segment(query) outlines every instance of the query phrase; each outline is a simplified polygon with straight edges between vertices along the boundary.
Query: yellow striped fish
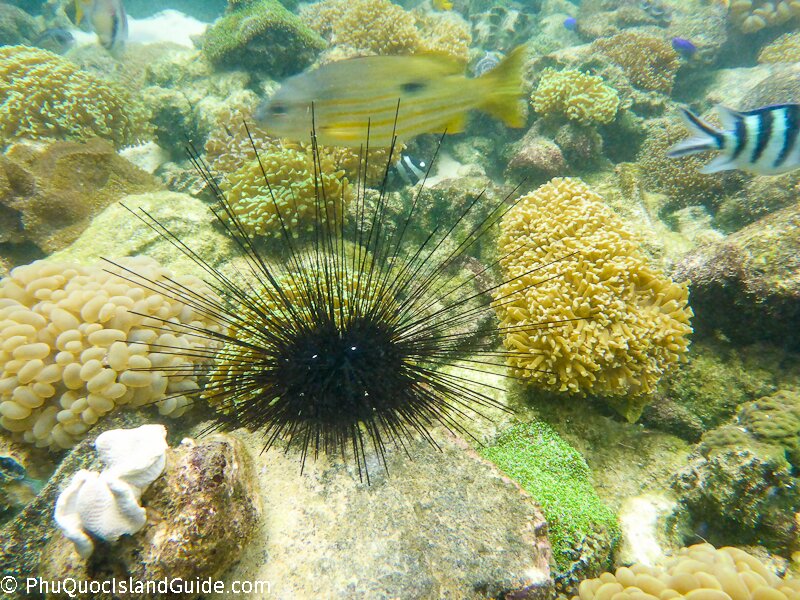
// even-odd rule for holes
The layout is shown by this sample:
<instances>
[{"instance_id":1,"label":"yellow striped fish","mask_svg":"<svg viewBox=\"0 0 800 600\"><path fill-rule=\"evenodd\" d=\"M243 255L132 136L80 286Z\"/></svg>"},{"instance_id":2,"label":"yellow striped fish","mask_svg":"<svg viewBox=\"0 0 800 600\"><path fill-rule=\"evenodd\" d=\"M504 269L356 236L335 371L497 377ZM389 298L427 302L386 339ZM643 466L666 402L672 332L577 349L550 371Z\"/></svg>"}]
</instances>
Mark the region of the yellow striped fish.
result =
<instances>
[{"instance_id":1,"label":"yellow striped fish","mask_svg":"<svg viewBox=\"0 0 800 600\"><path fill-rule=\"evenodd\" d=\"M510 127L522 127L525 123L525 107L522 101L522 68L525 56L523 47L517 47L494 69L477 78L470 79L465 76L463 64L442 55L432 54L405 56L378 56L357 58L331 63L288 79L275 94L259 107L255 117L267 131L275 136L304 141L309 139L312 123L312 102L317 139L322 145L359 146L366 142L369 125L369 144L374 147L387 147L391 145L396 119L396 136L403 143L422 133L442 132L455 133L463 130L467 112L472 109L482 110L500 119Z\"/></svg>"}]
</instances>

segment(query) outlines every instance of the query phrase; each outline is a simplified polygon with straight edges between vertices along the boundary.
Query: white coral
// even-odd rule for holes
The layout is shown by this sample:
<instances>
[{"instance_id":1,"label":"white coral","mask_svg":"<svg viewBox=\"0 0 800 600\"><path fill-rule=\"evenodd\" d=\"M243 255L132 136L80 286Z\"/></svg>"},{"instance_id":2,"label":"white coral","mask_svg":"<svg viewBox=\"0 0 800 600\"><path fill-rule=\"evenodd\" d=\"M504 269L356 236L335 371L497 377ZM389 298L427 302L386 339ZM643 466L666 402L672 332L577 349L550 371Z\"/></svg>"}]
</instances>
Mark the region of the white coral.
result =
<instances>
[{"instance_id":1,"label":"white coral","mask_svg":"<svg viewBox=\"0 0 800 600\"><path fill-rule=\"evenodd\" d=\"M55 519L65 536L73 542L80 556L86 558L93 552L94 546L91 535L104 540L114 542L122 535L135 533L143 527L146 521L146 511L139 503L142 493L163 472L166 462L166 429L160 425L146 425L132 430L111 430L99 435L95 443L99 457L106 467L101 473L85 470L77 472L66 489L60 494L55 507Z\"/></svg>"}]
</instances>

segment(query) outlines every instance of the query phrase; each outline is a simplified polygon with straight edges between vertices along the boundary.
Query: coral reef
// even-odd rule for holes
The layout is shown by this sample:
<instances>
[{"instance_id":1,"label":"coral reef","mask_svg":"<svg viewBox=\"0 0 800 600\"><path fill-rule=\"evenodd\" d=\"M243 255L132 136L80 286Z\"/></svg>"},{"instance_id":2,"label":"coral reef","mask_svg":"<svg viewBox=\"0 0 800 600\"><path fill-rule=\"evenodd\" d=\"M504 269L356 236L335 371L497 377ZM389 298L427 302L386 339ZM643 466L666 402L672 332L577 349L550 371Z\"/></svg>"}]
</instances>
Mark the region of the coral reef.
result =
<instances>
[{"instance_id":1,"label":"coral reef","mask_svg":"<svg viewBox=\"0 0 800 600\"><path fill-rule=\"evenodd\" d=\"M614 572L605 573L599 577L581 582L578 595L571 600L595 600L615 596L622 600L664 598L719 600L734 598L738 600L756 600L760 598L796 598L800 592L800 580L787 577L782 579L768 566L754 556L740 549L732 547L715 548L712 544L699 544L680 550L677 554L654 566L638 563L633 565L620 567Z\"/></svg>"},{"instance_id":2,"label":"coral reef","mask_svg":"<svg viewBox=\"0 0 800 600\"><path fill-rule=\"evenodd\" d=\"M201 362L200 358L189 359L157 351L154 345L203 349L211 342L187 334L179 324L218 328L217 324L180 303L133 284L114 274L123 272L110 264L84 266L54 262L39 261L13 270L10 276L0 281L0 321L3 325L0 355L0 426L29 443L54 449L69 448L102 417L120 407L137 407L156 402L162 415L180 416L191 403L181 392L192 392L198 388L195 375L175 369ZM214 294L203 282L193 277L176 277L149 258L120 259L119 264L155 281L171 278L201 294Z\"/></svg>"},{"instance_id":3,"label":"coral reef","mask_svg":"<svg viewBox=\"0 0 800 600\"><path fill-rule=\"evenodd\" d=\"M715 243L702 246L689 254L676 266L676 276L691 279L692 304L696 313L696 325L698 333L709 336L720 330L737 344L766 340L791 349L800 349L800 339L796 334L800 325L800 257L796 251L800 242L800 201L771 214Z\"/></svg>"},{"instance_id":4,"label":"coral reef","mask_svg":"<svg viewBox=\"0 0 800 600\"><path fill-rule=\"evenodd\" d=\"M228 13L208 29L203 39L202 48L204 54L213 65L223 68L248 70L262 73L274 77L280 77L299 72L309 65L325 45L324 41L276 0L261 0L240 7Z\"/></svg>"},{"instance_id":5,"label":"coral reef","mask_svg":"<svg viewBox=\"0 0 800 600\"><path fill-rule=\"evenodd\" d=\"M674 159L667 157L666 152L675 143L687 137L685 127L677 118L666 117L648 121L648 133L638 157L638 162L641 166L644 183L648 189L665 194L670 199L663 209L674 210L692 205L702 205L714 209L724 194L736 191L747 176L737 171L709 175L700 173L700 169L709 161L709 156L702 154Z\"/></svg>"},{"instance_id":6,"label":"coral reef","mask_svg":"<svg viewBox=\"0 0 800 600\"><path fill-rule=\"evenodd\" d=\"M248 233L263 236L282 236L282 226L293 234L313 229L317 216L316 198L320 188L325 196L329 219L342 214L352 196L348 180L343 170L337 169L331 155L321 155L317 165L311 148L295 148L276 145L259 153L259 159L249 161L233 172L226 175L220 184L233 211Z\"/></svg>"},{"instance_id":7,"label":"coral reef","mask_svg":"<svg viewBox=\"0 0 800 600\"><path fill-rule=\"evenodd\" d=\"M504 216L499 244L502 268L509 281L496 292L495 305L503 327L509 328L503 345L512 353L508 360L515 373L541 387L558 392L604 395L621 414L635 421L661 376L673 368L687 350L691 315L686 284L677 284L649 265L636 239L600 197L577 179L556 179L524 197Z\"/></svg>"},{"instance_id":8,"label":"coral reef","mask_svg":"<svg viewBox=\"0 0 800 600\"><path fill-rule=\"evenodd\" d=\"M517 46L528 42L537 23L530 6L520 7L492 3L491 9L481 12L472 12L469 17L472 24L472 36L477 47L507 53Z\"/></svg>"},{"instance_id":9,"label":"coral reef","mask_svg":"<svg viewBox=\"0 0 800 600\"><path fill-rule=\"evenodd\" d=\"M616 116L620 101L616 91L604 84L602 78L572 70L556 71L548 68L543 74L538 85L531 98L534 110L543 115L563 115L569 119L583 124L611 122Z\"/></svg>"},{"instance_id":10,"label":"coral reef","mask_svg":"<svg viewBox=\"0 0 800 600\"><path fill-rule=\"evenodd\" d=\"M548 523L549 534L557 571L554 575L558 586L562 589L575 579L595 575L607 567L613 547L620 533L615 514L600 500L592 486L590 471L583 457L550 427L541 421L514 426L502 433L491 446L481 450L481 454L496 464L533 496L541 506Z\"/></svg>"},{"instance_id":11,"label":"coral reef","mask_svg":"<svg viewBox=\"0 0 800 600\"><path fill-rule=\"evenodd\" d=\"M95 446L104 468L100 473L83 469L75 474L69 484L59 496L55 506L55 520L67 539L73 542L78 553L82 558L88 558L94 550L93 537L110 542L115 542L123 535L137 533L144 525L147 518L145 509L139 504L142 494L152 482L162 474L166 465L166 428L161 425L145 425L135 429L106 431L96 438Z\"/></svg>"},{"instance_id":12,"label":"coral reef","mask_svg":"<svg viewBox=\"0 0 800 600\"><path fill-rule=\"evenodd\" d=\"M542 136L529 132L516 146L516 150L510 160L506 172L506 178L512 180L526 178L526 184L531 185L541 184L565 171L567 164L561 148L554 142Z\"/></svg>"},{"instance_id":13,"label":"coral reef","mask_svg":"<svg viewBox=\"0 0 800 600\"><path fill-rule=\"evenodd\" d=\"M409 12L388 0L324 0L302 8L301 17L313 29L342 52L341 58L357 55L372 54L411 54L423 52L439 52L465 63L469 57L469 47L472 40L468 24L457 14L435 14L420 12Z\"/></svg>"},{"instance_id":14,"label":"coral reef","mask_svg":"<svg viewBox=\"0 0 800 600\"><path fill-rule=\"evenodd\" d=\"M796 0L779 0L775 1L761 0L732 0L729 8L731 21L744 33L755 33L765 28L780 25L800 15L800 3Z\"/></svg>"},{"instance_id":15,"label":"coral reef","mask_svg":"<svg viewBox=\"0 0 800 600\"><path fill-rule=\"evenodd\" d=\"M800 61L800 32L789 32L779 37L761 50L758 56L759 63L795 63Z\"/></svg>"},{"instance_id":16,"label":"coral reef","mask_svg":"<svg viewBox=\"0 0 800 600\"><path fill-rule=\"evenodd\" d=\"M15 144L4 155L0 155L0 219L9 224L0 231L0 243L13 244L32 244L44 253L51 253L64 247L76 239L89 224L94 217L111 204L130 194L157 190L160 186L157 180L119 156L109 142L96 138L85 142L56 142L49 144ZM11 256L12 247L6 250Z\"/></svg>"},{"instance_id":17,"label":"coral reef","mask_svg":"<svg viewBox=\"0 0 800 600\"><path fill-rule=\"evenodd\" d=\"M595 50L604 54L621 67L632 84L638 88L670 94L680 63L679 56L667 40L660 37L640 32L626 31L607 38L597 40L591 45Z\"/></svg>"},{"instance_id":18,"label":"coral reef","mask_svg":"<svg viewBox=\"0 0 800 600\"><path fill-rule=\"evenodd\" d=\"M777 176L766 176L754 177L744 184L743 188L734 194L725 196L721 201L715 215L715 222L723 231L734 232L768 215L793 204L800 195L800 172L795 171Z\"/></svg>"},{"instance_id":19,"label":"coral reef","mask_svg":"<svg viewBox=\"0 0 800 600\"><path fill-rule=\"evenodd\" d=\"M687 507L696 526L702 525L707 539L720 543L757 543L773 551L787 556L800 549L800 525L794 517L800 510L800 483L795 470L800 461L798 434L800 427L800 396L795 392L780 391L774 394L743 405L736 420L731 423L706 432L688 464L676 474L672 486Z\"/></svg>"},{"instance_id":20,"label":"coral reef","mask_svg":"<svg viewBox=\"0 0 800 600\"><path fill-rule=\"evenodd\" d=\"M65 59L48 51L22 46L0 47L0 147L20 138L44 138L78 140L99 137L112 141L117 148L134 143L145 137L147 133L140 101L124 91L121 87L81 70Z\"/></svg>"}]
</instances>

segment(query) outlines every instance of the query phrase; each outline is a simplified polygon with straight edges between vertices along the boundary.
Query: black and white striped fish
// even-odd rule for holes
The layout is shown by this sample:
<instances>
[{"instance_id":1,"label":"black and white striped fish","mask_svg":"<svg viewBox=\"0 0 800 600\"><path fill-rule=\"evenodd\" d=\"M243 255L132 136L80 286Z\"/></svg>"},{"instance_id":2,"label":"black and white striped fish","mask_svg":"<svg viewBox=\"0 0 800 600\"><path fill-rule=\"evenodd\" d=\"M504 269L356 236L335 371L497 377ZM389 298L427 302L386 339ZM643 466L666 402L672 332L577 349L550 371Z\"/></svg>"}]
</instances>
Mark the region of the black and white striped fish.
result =
<instances>
[{"instance_id":1,"label":"black and white striped fish","mask_svg":"<svg viewBox=\"0 0 800 600\"><path fill-rule=\"evenodd\" d=\"M426 175L428 170L428 164L423 160L417 160L406 154L403 154L398 162L394 166L394 171L405 184L411 186L418 184Z\"/></svg>"},{"instance_id":2,"label":"black and white striped fish","mask_svg":"<svg viewBox=\"0 0 800 600\"><path fill-rule=\"evenodd\" d=\"M666 154L670 157L675 158L710 150L719 150L721 154L702 168L701 173L713 173L726 170L739 169L761 175L773 175L787 172L800 167L800 104L783 104L769 106L745 112L738 112L720 105L716 107L723 125L722 130L716 129L686 109L682 109L684 120L693 137L675 144Z\"/></svg>"}]
</instances>

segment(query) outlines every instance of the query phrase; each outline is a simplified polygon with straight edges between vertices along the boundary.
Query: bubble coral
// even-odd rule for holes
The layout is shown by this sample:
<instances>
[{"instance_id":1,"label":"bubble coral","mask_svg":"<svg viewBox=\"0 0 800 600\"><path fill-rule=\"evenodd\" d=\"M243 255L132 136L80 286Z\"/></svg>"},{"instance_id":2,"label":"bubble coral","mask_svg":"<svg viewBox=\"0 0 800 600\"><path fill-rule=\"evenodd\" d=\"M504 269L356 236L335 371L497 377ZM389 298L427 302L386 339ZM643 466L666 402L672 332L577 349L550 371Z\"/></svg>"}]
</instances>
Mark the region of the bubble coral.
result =
<instances>
[{"instance_id":1,"label":"bubble coral","mask_svg":"<svg viewBox=\"0 0 800 600\"><path fill-rule=\"evenodd\" d=\"M763 48L759 54L758 59L758 63L793 63L800 62L800 32L790 32L779 37Z\"/></svg>"},{"instance_id":2,"label":"bubble coral","mask_svg":"<svg viewBox=\"0 0 800 600\"><path fill-rule=\"evenodd\" d=\"M601 77L583 73L577 70L567 69L560 71L545 69L537 88L532 97L532 103L536 112L545 115L558 114L583 124L611 122L616 116L620 101L618 95L614 89L604 84Z\"/></svg>"},{"instance_id":3,"label":"bubble coral","mask_svg":"<svg viewBox=\"0 0 800 600\"><path fill-rule=\"evenodd\" d=\"M282 231L281 222L293 233L312 229L317 216L316 197L318 185L325 198L330 218L340 215L351 199L349 183L343 170L337 168L330 154L319 155L319 162L316 166L311 148L285 147L275 143L271 148L259 152L259 160L250 160L233 172L226 175L221 184L232 209L248 233L263 236L280 236Z\"/></svg>"},{"instance_id":4,"label":"bubble coral","mask_svg":"<svg viewBox=\"0 0 800 600\"><path fill-rule=\"evenodd\" d=\"M219 329L218 325L193 309L181 303L131 283L115 274L124 271L109 264L85 265L38 261L15 269L0 281L0 427L37 446L58 449L71 447L103 416L121 407L137 407L156 402L161 414L175 417L183 414L190 402L182 393L199 389L192 368L201 361L188 354L179 358L163 348L176 348L184 351L206 349L210 343L173 328L172 323ZM175 286L185 286L198 293L213 294L206 284L194 277L176 276L148 257L120 259L118 264L159 281L173 280Z\"/></svg>"},{"instance_id":5,"label":"bubble coral","mask_svg":"<svg viewBox=\"0 0 800 600\"><path fill-rule=\"evenodd\" d=\"M730 17L734 24L744 33L754 33L765 28L782 24L800 15L800 0L778 0L777 2L761 0L732 0L729 7Z\"/></svg>"},{"instance_id":6,"label":"bubble coral","mask_svg":"<svg viewBox=\"0 0 800 600\"><path fill-rule=\"evenodd\" d=\"M11 141L21 138L47 138L73 140L84 140L94 137L100 137L111 141L118 148L140 141L147 133L141 105L121 88L80 69L62 57L48 51L24 46L0 47L0 145L6 145Z\"/></svg>"},{"instance_id":7,"label":"bubble coral","mask_svg":"<svg viewBox=\"0 0 800 600\"><path fill-rule=\"evenodd\" d=\"M632 85L644 90L657 91L666 94L671 92L677 72L681 64L679 56L668 41L658 36L637 32L626 31L607 38L597 40L592 44L596 50L606 55L613 62L621 66Z\"/></svg>"},{"instance_id":8,"label":"bubble coral","mask_svg":"<svg viewBox=\"0 0 800 600\"><path fill-rule=\"evenodd\" d=\"M687 284L677 284L649 265L637 239L599 197L578 179L557 178L524 197L504 216L499 244L500 263L508 282L499 288L494 302L503 328L508 328L504 343L507 349L517 351L507 360L516 373L541 388L581 395L590 394L605 395L616 410L633 422L638 417L661 376L683 357L689 343L691 313ZM556 327L537 328L536 323L558 323Z\"/></svg>"},{"instance_id":9,"label":"bubble coral","mask_svg":"<svg viewBox=\"0 0 800 600\"><path fill-rule=\"evenodd\" d=\"M620 600L669 600L673 599L702 600L759 600L763 599L786 600L800 600L800 580L788 577L782 579L755 557L740 549L732 547L715 548L712 544L698 544L683 549L660 565L654 566L635 564L630 567L620 567L613 573L605 573L599 577L581 582L578 595L571 600L600 600L614 596Z\"/></svg>"}]
</instances>

